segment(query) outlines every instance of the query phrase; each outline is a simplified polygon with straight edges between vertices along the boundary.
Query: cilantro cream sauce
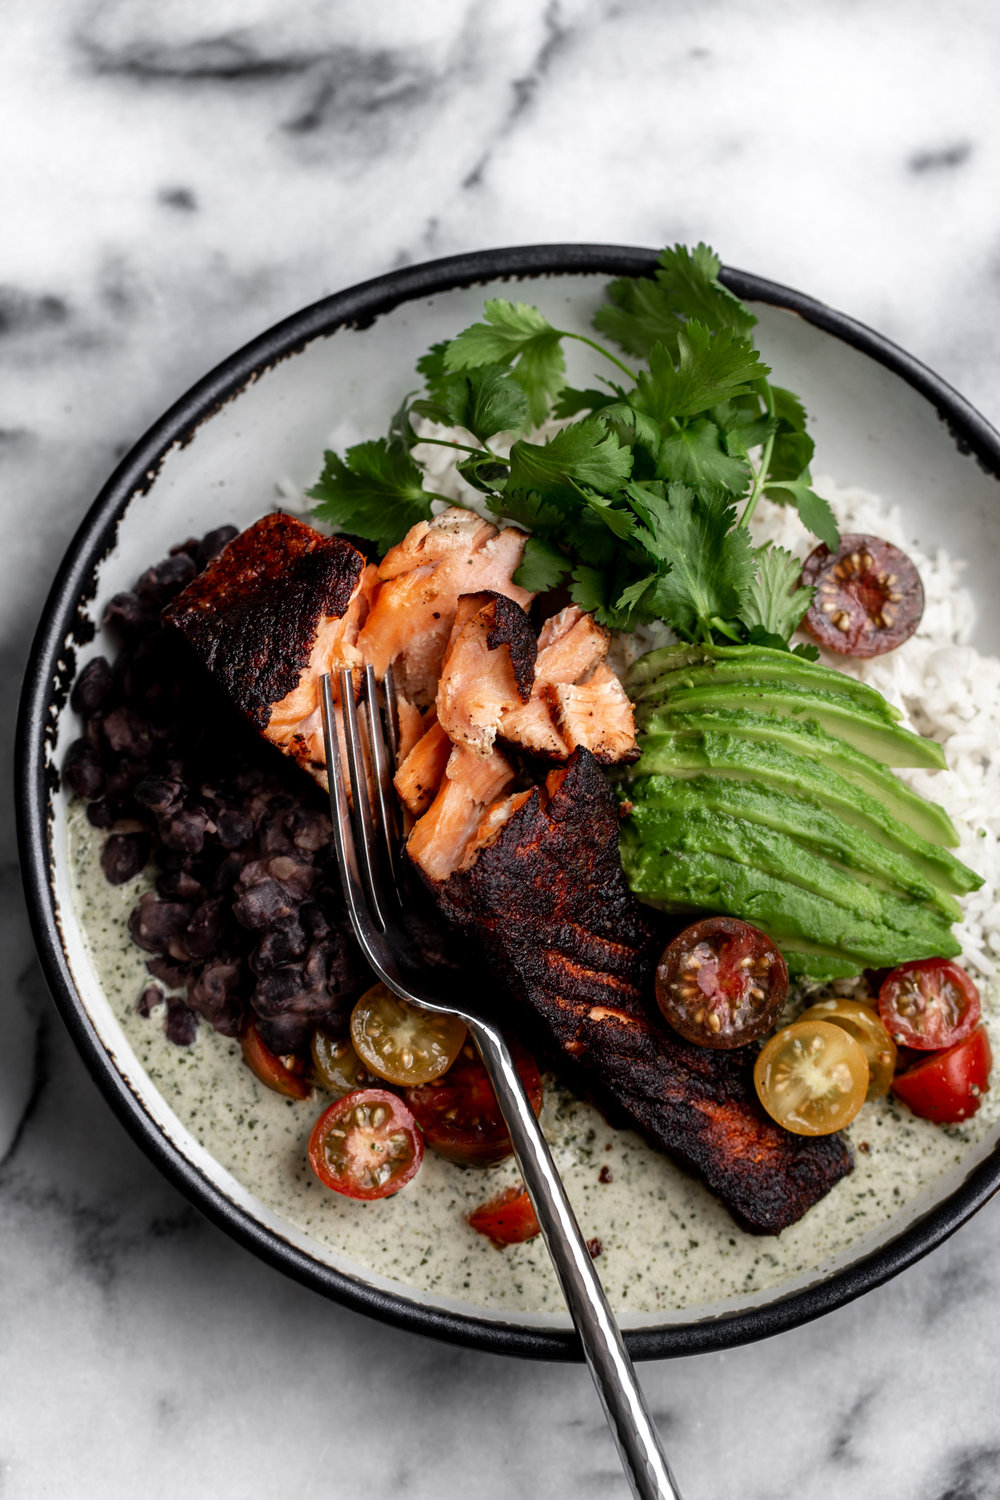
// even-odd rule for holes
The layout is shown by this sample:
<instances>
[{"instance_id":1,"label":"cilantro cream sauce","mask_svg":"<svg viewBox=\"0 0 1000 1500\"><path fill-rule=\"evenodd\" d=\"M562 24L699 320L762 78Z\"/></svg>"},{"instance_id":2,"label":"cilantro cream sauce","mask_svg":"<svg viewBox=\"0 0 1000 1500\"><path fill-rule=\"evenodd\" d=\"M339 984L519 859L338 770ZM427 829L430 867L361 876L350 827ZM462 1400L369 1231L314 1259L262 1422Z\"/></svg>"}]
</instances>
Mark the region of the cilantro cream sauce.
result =
<instances>
[{"instance_id":1,"label":"cilantro cream sauce","mask_svg":"<svg viewBox=\"0 0 1000 1500\"><path fill-rule=\"evenodd\" d=\"M466 1225L464 1215L518 1177L511 1162L484 1170L462 1169L427 1152L419 1176L395 1197L371 1203L348 1200L322 1187L306 1165L306 1143L313 1123L329 1101L320 1092L304 1103L286 1099L261 1086L242 1061L239 1046L202 1023L193 1046L177 1047L164 1036L162 1006L145 1020L135 1006L148 980L143 955L127 934L128 914L150 882L145 875L119 888L108 885L99 866L101 835L88 824L82 803L70 808L68 839L74 896L96 974L139 1061L176 1116L236 1180L328 1251L412 1288L438 1293L493 1312L557 1313L563 1301L541 1239L499 1251ZM585 1236L601 1242L597 1265L614 1307L624 1314L666 1315L694 1307L713 1309L810 1276L898 1213L901 1228L922 1192L963 1157L1000 1117L1000 1088L990 1089L978 1114L962 1127L942 1129L914 1117L889 1099L867 1104L846 1133L855 1151L856 1169L796 1224L774 1238L744 1233L707 1191L631 1132L618 1130L548 1077L542 1124Z\"/></svg>"}]
</instances>

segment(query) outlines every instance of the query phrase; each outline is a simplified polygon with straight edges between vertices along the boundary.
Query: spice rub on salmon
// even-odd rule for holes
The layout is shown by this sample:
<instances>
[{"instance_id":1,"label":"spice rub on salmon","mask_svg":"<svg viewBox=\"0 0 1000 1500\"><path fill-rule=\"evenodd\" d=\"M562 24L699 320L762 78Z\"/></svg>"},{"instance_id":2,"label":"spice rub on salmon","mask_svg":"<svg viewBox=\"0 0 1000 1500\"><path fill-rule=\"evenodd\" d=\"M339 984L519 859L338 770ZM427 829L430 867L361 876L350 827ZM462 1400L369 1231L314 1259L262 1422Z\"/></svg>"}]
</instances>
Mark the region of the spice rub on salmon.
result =
<instances>
[{"instance_id":1,"label":"spice rub on salmon","mask_svg":"<svg viewBox=\"0 0 1000 1500\"><path fill-rule=\"evenodd\" d=\"M446 874L426 879L444 914L482 949L498 979L519 1003L524 1018L564 1066L613 1117L629 1123L707 1185L744 1229L774 1235L797 1220L854 1166L848 1148L839 1135L812 1138L790 1135L764 1114L753 1089L750 1063L734 1055L692 1045L673 1034L655 1012L651 1001L653 969L662 942L653 915L643 911L626 885L618 853L618 815L613 795L592 755L578 750L565 768L550 772L546 786L510 799L480 821L484 839L462 849L460 863Z\"/></svg>"},{"instance_id":2,"label":"spice rub on salmon","mask_svg":"<svg viewBox=\"0 0 1000 1500\"><path fill-rule=\"evenodd\" d=\"M179 629L230 699L269 739L325 784L325 760L319 692L320 675L362 665L357 639L369 609L376 571L351 544L338 537L326 537L308 525L280 512L265 517L241 533L181 592L163 614L166 620Z\"/></svg>"},{"instance_id":3,"label":"spice rub on salmon","mask_svg":"<svg viewBox=\"0 0 1000 1500\"><path fill-rule=\"evenodd\" d=\"M455 622L459 597L489 590L506 596L525 608L535 596L512 581L522 561L527 534L512 527L500 529L470 510L450 507L428 521L417 522L378 565L379 590L359 638L358 647L381 681L389 665L394 664L397 684L408 700L424 708L434 700L442 662Z\"/></svg>"}]
</instances>

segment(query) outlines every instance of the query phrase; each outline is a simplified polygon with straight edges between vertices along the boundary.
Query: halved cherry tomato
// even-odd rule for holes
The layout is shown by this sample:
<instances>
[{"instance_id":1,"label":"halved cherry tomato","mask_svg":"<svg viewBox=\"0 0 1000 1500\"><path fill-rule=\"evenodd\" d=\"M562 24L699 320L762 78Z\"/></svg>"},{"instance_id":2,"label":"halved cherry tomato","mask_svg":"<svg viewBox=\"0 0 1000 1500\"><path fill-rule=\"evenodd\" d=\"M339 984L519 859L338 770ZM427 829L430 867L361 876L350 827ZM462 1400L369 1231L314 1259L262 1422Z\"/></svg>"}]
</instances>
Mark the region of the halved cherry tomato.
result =
<instances>
[{"instance_id":1,"label":"halved cherry tomato","mask_svg":"<svg viewBox=\"0 0 1000 1500\"><path fill-rule=\"evenodd\" d=\"M780 1030L764 1045L755 1064L754 1081L760 1101L769 1115L791 1133L810 1136L828 1134L845 1127L854 1117L864 1101L869 1083L868 1065L861 1044L843 1028L824 1021L800 1021Z\"/></svg>"},{"instance_id":2,"label":"halved cherry tomato","mask_svg":"<svg viewBox=\"0 0 1000 1500\"><path fill-rule=\"evenodd\" d=\"M987 1087L992 1064L992 1054L985 1028L980 1026L967 1037L947 1050L926 1058L897 1076L892 1090L916 1115L939 1124L957 1123L970 1117L977 1111Z\"/></svg>"},{"instance_id":3,"label":"halved cherry tomato","mask_svg":"<svg viewBox=\"0 0 1000 1500\"><path fill-rule=\"evenodd\" d=\"M426 1144L446 1159L465 1165L492 1165L513 1153L509 1138L489 1077L471 1042L466 1042L454 1064L442 1077L406 1090L405 1097L424 1134ZM512 1040L509 1044L513 1060L537 1117L542 1107L543 1091L540 1073L533 1059L519 1043Z\"/></svg>"},{"instance_id":4,"label":"halved cherry tomato","mask_svg":"<svg viewBox=\"0 0 1000 1500\"><path fill-rule=\"evenodd\" d=\"M467 1221L476 1232L485 1235L498 1248L527 1241L538 1235L540 1230L533 1206L527 1191L516 1186L511 1186L467 1215Z\"/></svg>"},{"instance_id":5,"label":"halved cherry tomato","mask_svg":"<svg viewBox=\"0 0 1000 1500\"><path fill-rule=\"evenodd\" d=\"M948 959L930 958L903 964L892 970L879 990L878 1009L884 1023L897 1044L921 1050L939 1050L951 1047L972 1033L980 1019L980 999L977 988L970 977L961 967Z\"/></svg>"},{"instance_id":6,"label":"halved cherry tomato","mask_svg":"<svg viewBox=\"0 0 1000 1500\"><path fill-rule=\"evenodd\" d=\"M398 998L382 984L377 984L364 994L355 1005L350 1022L351 1039L358 1057L377 1076L396 1085L416 1085L440 1076L452 1065L466 1039L467 1031L464 1023L452 1016L437 1014L406 1003Z\"/></svg>"},{"instance_id":7,"label":"halved cherry tomato","mask_svg":"<svg viewBox=\"0 0 1000 1500\"><path fill-rule=\"evenodd\" d=\"M877 1014L870 1006L848 998L832 997L814 1004L801 1014L799 1021L822 1020L840 1026L856 1039L862 1047L869 1067L869 1083L866 1096L867 1100L883 1097L889 1092L896 1067L897 1047Z\"/></svg>"},{"instance_id":8,"label":"halved cherry tomato","mask_svg":"<svg viewBox=\"0 0 1000 1500\"><path fill-rule=\"evenodd\" d=\"M318 1027L312 1038L311 1049L315 1072L321 1086L336 1097L341 1097L354 1090L372 1085L376 1080L360 1060L350 1040L332 1038Z\"/></svg>"},{"instance_id":9,"label":"halved cherry tomato","mask_svg":"<svg viewBox=\"0 0 1000 1500\"><path fill-rule=\"evenodd\" d=\"M330 1105L313 1127L308 1144L309 1163L319 1180L333 1190L355 1199L374 1200L394 1194L415 1176L423 1158L423 1142L411 1112L396 1094L382 1089L356 1090Z\"/></svg>"},{"instance_id":10,"label":"halved cherry tomato","mask_svg":"<svg viewBox=\"0 0 1000 1500\"><path fill-rule=\"evenodd\" d=\"M868 658L892 650L914 634L924 610L924 594L919 574L909 557L896 546L868 534L842 534L838 551L832 554L826 544L820 544L803 563L802 582L818 589L801 624L825 648L839 654Z\"/></svg>"},{"instance_id":11,"label":"halved cherry tomato","mask_svg":"<svg viewBox=\"0 0 1000 1500\"><path fill-rule=\"evenodd\" d=\"M735 1048L763 1035L773 1025L783 1007L788 987L788 966L775 944L765 933L735 918L721 916L705 919L687 928L667 945L657 967L655 985L658 1005L670 1025L689 1041L717 1049Z\"/></svg>"},{"instance_id":12,"label":"halved cherry tomato","mask_svg":"<svg viewBox=\"0 0 1000 1500\"><path fill-rule=\"evenodd\" d=\"M293 1054L283 1057L276 1055L264 1044L254 1023L250 1023L243 1032L240 1039L244 1061L259 1080L272 1090L285 1096L299 1100L308 1098L312 1090L312 1085L307 1073L305 1060Z\"/></svg>"}]
</instances>

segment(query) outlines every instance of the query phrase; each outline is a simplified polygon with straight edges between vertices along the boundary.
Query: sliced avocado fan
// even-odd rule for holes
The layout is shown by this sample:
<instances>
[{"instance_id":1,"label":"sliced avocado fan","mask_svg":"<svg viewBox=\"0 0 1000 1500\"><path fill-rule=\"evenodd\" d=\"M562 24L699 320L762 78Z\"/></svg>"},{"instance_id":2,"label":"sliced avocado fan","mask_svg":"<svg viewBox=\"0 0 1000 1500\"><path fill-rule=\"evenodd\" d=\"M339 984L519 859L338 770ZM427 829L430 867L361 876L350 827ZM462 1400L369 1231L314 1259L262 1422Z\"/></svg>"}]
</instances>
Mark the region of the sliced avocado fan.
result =
<instances>
[{"instance_id":1,"label":"sliced avocado fan","mask_svg":"<svg viewBox=\"0 0 1000 1500\"><path fill-rule=\"evenodd\" d=\"M623 803L622 856L627 878L639 898L666 910L734 915L761 927L781 946L792 973L823 981L922 957L955 955L961 950L950 929L962 912L955 898L983 883L947 849L959 841L948 814L897 779L888 766L944 767L942 748L899 725L899 714L875 690L834 670L767 647L680 647L654 651L634 664L625 683L638 708L640 759L624 773L619 789Z\"/></svg>"}]
</instances>

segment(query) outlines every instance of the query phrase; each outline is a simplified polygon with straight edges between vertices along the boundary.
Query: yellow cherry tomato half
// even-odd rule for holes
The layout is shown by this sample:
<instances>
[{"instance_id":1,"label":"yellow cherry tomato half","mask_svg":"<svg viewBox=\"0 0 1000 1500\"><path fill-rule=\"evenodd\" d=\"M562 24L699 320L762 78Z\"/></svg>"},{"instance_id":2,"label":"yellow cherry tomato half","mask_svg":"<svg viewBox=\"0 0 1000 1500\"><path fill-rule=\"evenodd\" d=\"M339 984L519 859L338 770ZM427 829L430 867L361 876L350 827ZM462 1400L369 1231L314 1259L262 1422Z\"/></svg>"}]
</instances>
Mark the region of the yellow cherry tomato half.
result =
<instances>
[{"instance_id":1,"label":"yellow cherry tomato half","mask_svg":"<svg viewBox=\"0 0 1000 1500\"><path fill-rule=\"evenodd\" d=\"M780 1125L794 1134L813 1136L831 1133L845 1127L855 1116L865 1099L869 1080L868 1064L861 1044L843 1028L828 1021L799 1021L777 1032L761 1050L754 1068L754 1083L763 1108Z\"/></svg>"},{"instance_id":2,"label":"yellow cherry tomato half","mask_svg":"<svg viewBox=\"0 0 1000 1500\"><path fill-rule=\"evenodd\" d=\"M315 1075L319 1085L337 1099L353 1091L367 1087L374 1082L373 1076L361 1061L348 1038L334 1039L318 1028L312 1038L311 1049Z\"/></svg>"},{"instance_id":3,"label":"yellow cherry tomato half","mask_svg":"<svg viewBox=\"0 0 1000 1500\"><path fill-rule=\"evenodd\" d=\"M360 998L353 1009L350 1026L351 1038L357 1057L372 1073L393 1084L407 1086L425 1083L443 1075L456 1059L467 1036L466 1026L455 1017L436 1014L403 1002L382 984L377 984Z\"/></svg>"},{"instance_id":4,"label":"yellow cherry tomato half","mask_svg":"<svg viewBox=\"0 0 1000 1500\"><path fill-rule=\"evenodd\" d=\"M885 1096L891 1087L896 1067L897 1047L876 1011L861 1002L847 998L831 997L813 1005L799 1016L799 1021L826 1021L841 1027L856 1039L863 1049L869 1068L869 1081L866 1098L870 1100Z\"/></svg>"}]
</instances>

